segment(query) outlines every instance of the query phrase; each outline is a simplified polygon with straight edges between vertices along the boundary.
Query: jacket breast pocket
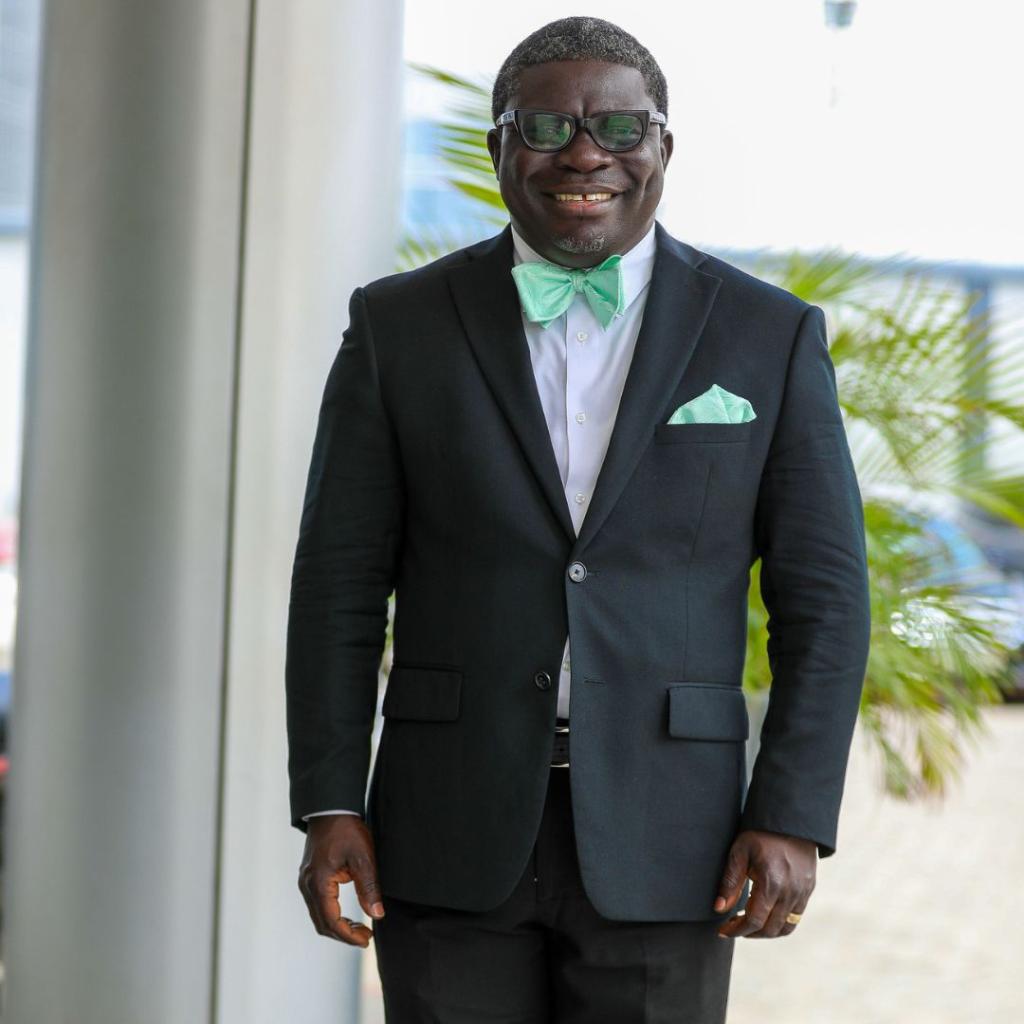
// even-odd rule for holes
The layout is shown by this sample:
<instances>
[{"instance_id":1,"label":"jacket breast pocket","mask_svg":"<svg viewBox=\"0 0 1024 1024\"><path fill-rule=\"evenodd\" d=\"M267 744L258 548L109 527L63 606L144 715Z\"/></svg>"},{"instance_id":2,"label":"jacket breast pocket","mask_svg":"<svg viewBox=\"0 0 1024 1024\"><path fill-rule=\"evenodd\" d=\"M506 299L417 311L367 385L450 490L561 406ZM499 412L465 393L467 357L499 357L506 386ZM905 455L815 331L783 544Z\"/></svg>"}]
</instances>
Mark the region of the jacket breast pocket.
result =
<instances>
[{"instance_id":1,"label":"jacket breast pocket","mask_svg":"<svg viewBox=\"0 0 1024 1024\"><path fill-rule=\"evenodd\" d=\"M740 686L726 683L681 682L668 686L668 732L670 736L683 739L710 741L745 741L749 734L749 721L745 696Z\"/></svg>"},{"instance_id":2,"label":"jacket breast pocket","mask_svg":"<svg viewBox=\"0 0 1024 1024\"><path fill-rule=\"evenodd\" d=\"M655 425L654 437L655 443L733 443L746 442L751 439L754 420L749 420L741 423L693 423L679 424L659 423Z\"/></svg>"},{"instance_id":3,"label":"jacket breast pocket","mask_svg":"<svg viewBox=\"0 0 1024 1024\"><path fill-rule=\"evenodd\" d=\"M448 667L408 665L395 662L389 673L381 711L384 718L424 721L451 721L459 718L463 675L461 670Z\"/></svg>"}]
</instances>

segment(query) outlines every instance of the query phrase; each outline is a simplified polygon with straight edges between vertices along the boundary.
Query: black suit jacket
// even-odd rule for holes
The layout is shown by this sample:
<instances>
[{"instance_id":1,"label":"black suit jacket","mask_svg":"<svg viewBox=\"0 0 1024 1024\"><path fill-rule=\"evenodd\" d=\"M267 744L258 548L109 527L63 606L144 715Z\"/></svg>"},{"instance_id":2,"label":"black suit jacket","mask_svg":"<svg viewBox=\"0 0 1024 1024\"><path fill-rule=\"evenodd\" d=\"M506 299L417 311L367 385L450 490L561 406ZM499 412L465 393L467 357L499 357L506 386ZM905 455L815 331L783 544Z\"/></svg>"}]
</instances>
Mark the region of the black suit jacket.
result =
<instances>
[{"instance_id":1,"label":"black suit jacket","mask_svg":"<svg viewBox=\"0 0 1024 1024\"><path fill-rule=\"evenodd\" d=\"M713 920L712 906L730 843L740 828L766 829L814 839L822 857L834 853L838 813L869 643L869 597L861 499L845 435L821 309L677 239L656 224L657 251L645 313L606 456L579 537L575 535L532 371L514 280L511 228L413 271L376 280L351 295L350 322L325 384L291 581L286 668L291 824L305 832L302 814L340 806L363 811L374 834L382 891L397 898L479 912L503 902L523 872L539 825L548 779L560 660L567 631L571 634L571 787L582 880L598 913L616 920ZM740 687L746 646L749 569L759 556L770 629L771 697L748 793L745 768L746 704ZM744 424L666 424L673 411L714 384L750 400L757 418ZM382 704L383 728L372 778L366 791L388 596L395 589L394 659Z\"/></svg>"}]
</instances>

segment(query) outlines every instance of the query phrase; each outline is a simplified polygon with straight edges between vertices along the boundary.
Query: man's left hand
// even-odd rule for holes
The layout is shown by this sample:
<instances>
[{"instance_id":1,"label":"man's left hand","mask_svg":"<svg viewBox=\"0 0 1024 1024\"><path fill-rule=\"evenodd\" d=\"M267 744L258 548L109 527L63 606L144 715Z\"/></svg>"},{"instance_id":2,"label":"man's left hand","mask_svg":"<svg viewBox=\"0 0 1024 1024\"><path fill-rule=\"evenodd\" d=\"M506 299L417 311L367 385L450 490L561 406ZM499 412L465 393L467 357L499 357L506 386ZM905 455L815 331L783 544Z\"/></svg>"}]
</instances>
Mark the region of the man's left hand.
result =
<instances>
[{"instance_id":1,"label":"man's left hand","mask_svg":"<svg viewBox=\"0 0 1024 1024\"><path fill-rule=\"evenodd\" d=\"M746 878L751 878L753 883L745 910L727 920L717 931L721 937L771 938L788 935L796 928L796 924L785 922L789 912L803 913L816 882L817 844L812 840L759 830L745 830L738 834L732 844L714 908L717 914L731 909L740 897Z\"/></svg>"}]
</instances>

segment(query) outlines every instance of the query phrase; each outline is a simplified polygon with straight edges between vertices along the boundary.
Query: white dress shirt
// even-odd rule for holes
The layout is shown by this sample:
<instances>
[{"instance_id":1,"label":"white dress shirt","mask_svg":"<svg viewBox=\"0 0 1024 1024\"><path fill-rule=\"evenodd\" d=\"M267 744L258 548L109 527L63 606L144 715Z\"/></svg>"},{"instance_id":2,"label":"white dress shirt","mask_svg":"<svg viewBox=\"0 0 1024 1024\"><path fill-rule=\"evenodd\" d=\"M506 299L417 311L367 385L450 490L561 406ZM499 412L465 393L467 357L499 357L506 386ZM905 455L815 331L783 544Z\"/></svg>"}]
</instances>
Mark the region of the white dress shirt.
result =
<instances>
[{"instance_id":1,"label":"white dress shirt","mask_svg":"<svg viewBox=\"0 0 1024 1024\"><path fill-rule=\"evenodd\" d=\"M521 315L537 387L573 524L579 534L608 445L642 320L656 252L654 223L644 237L623 255L621 263L626 309L603 329L582 293L577 293L567 310L545 328ZM561 661L556 716L568 719L570 698L570 640L567 636ZM527 243L513 226L514 263L543 260ZM323 814L358 813L335 809L302 816L306 819Z\"/></svg>"},{"instance_id":2,"label":"white dress shirt","mask_svg":"<svg viewBox=\"0 0 1024 1024\"><path fill-rule=\"evenodd\" d=\"M605 456L642 319L655 256L654 224L648 232L621 260L626 305L623 313L603 328L584 296L578 292L566 312L546 327L522 317L537 386L572 519L577 535L588 509L594 486ZM560 669L557 706L558 717L569 718L570 666L570 643L567 637ZM542 259L512 227L515 264Z\"/></svg>"}]
</instances>

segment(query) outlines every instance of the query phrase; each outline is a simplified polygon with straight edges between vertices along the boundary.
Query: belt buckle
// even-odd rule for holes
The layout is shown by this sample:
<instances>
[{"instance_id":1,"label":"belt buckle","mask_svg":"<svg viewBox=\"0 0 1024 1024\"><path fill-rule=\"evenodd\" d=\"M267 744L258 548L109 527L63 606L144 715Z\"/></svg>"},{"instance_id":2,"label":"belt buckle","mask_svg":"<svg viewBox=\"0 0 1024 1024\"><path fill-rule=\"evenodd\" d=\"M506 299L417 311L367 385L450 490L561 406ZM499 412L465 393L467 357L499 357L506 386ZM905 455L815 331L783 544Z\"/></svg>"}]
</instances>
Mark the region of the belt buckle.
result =
<instances>
[{"instance_id":1,"label":"belt buckle","mask_svg":"<svg viewBox=\"0 0 1024 1024\"><path fill-rule=\"evenodd\" d=\"M559 762L552 760L549 767L556 768L569 768L569 760ZM569 725L562 725L556 724L555 729L555 734L569 734Z\"/></svg>"}]
</instances>

